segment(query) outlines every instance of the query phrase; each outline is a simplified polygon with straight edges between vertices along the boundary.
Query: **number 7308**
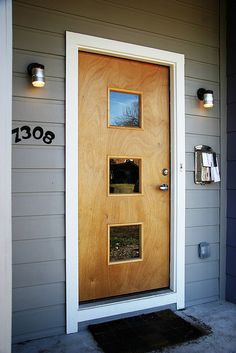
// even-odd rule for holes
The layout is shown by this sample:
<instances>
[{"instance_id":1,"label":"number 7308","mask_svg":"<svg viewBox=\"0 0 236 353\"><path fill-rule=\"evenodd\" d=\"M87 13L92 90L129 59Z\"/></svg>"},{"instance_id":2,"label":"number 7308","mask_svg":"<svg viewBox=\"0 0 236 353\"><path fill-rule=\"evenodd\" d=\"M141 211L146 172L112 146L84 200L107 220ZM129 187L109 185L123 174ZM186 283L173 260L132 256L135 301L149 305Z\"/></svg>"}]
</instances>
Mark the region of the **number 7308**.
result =
<instances>
[{"instance_id":1,"label":"number 7308","mask_svg":"<svg viewBox=\"0 0 236 353\"><path fill-rule=\"evenodd\" d=\"M12 130L12 134L15 134L15 143L17 143L21 141L23 139L28 139L32 137L37 140L43 139L41 140L46 144L51 144L54 138L55 138L55 134L51 131L48 131L44 132L43 128L39 126L34 127L36 128L31 129L31 127L26 125L23 126L19 128L20 127L18 127Z\"/></svg>"}]
</instances>

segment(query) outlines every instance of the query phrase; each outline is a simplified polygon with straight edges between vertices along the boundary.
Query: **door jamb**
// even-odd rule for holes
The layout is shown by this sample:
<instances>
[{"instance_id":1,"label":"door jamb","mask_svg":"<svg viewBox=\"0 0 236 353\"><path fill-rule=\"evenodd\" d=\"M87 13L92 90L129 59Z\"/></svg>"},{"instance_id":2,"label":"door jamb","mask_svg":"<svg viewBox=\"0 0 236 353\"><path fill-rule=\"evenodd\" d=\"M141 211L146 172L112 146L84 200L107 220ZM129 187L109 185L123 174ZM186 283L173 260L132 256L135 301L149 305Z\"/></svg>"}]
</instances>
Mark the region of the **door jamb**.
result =
<instances>
[{"instance_id":1,"label":"door jamb","mask_svg":"<svg viewBox=\"0 0 236 353\"><path fill-rule=\"evenodd\" d=\"M185 186L185 142L184 87L184 55L152 48L70 32L66 32L66 311L67 333L77 332L79 322L123 314L170 304L176 304L178 309L184 308L185 304ZM154 294L149 296L141 295L134 298L127 298L123 300L103 303L87 307L79 306L78 269L78 174L79 170L78 159L78 50L98 53L111 56L122 57L140 61L166 65L170 67L170 100L171 130L171 222L170 271L170 291Z\"/></svg>"}]
</instances>

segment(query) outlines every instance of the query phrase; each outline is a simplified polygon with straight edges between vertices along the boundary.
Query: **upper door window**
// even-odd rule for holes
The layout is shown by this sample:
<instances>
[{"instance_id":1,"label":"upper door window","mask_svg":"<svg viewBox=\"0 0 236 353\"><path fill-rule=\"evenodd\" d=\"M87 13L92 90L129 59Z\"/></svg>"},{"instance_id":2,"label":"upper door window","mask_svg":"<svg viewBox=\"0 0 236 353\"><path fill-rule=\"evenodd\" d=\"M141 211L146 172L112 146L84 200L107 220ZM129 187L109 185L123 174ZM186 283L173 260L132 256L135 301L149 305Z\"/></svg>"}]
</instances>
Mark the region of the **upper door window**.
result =
<instances>
[{"instance_id":1,"label":"upper door window","mask_svg":"<svg viewBox=\"0 0 236 353\"><path fill-rule=\"evenodd\" d=\"M111 127L136 128L142 128L142 95L140 92L136 92L124 90L113 89L109 89L109 103L108 126Z\"/></svg>"}]
</instances>

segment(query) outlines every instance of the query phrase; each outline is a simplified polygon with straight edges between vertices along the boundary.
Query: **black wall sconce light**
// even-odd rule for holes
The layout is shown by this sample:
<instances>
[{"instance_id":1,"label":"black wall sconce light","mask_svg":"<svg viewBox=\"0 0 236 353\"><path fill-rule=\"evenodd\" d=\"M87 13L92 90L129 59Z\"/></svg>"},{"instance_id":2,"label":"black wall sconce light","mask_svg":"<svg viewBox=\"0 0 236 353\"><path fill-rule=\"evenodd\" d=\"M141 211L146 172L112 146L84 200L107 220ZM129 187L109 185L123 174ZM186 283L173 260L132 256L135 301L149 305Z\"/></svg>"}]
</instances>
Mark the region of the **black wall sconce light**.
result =
<instances>
[{"instance_id":1,"label":"black wall sconce light","mask_svg":"<svg viewBox=\"0 0 236 353\"><path fill-rule=\"evenodd\" d=\"M203 88L199 88L197 92L198 99L203 101L203 106L206 108L212 108L214 105L213 91L211 90L207 90Z\"/></svg>"},{"instance_id":2,"label":"black wall sconce light","mask_svg":"<svg viewBox=\"0 0 236 353\"><path fill-rule=\"evenodd\" d=\"M41 88L45 86L44 66L44 65L37 63L32 63L28 65L27 69L28 73L32 78L32 84L34 87L38 87Z\"/></svg>"}]
</instances>

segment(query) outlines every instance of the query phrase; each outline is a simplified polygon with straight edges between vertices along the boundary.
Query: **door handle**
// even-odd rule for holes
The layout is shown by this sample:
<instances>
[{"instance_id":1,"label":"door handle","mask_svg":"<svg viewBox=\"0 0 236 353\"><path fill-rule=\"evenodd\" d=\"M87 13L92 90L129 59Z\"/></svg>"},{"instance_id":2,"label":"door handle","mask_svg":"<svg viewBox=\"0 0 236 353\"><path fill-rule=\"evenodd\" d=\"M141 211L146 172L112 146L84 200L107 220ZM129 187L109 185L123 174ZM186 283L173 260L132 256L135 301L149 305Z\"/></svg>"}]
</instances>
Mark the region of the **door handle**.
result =
<instances>
[{"instance_id":1,"label":"door handle","mask_svg":"<svg viewBox=\"0 0 236 353\"><path fill-rule=\"evenodd\" d=\"M168 184L161 184L159 187L160 190L163 191L168 191L169 187L168 188Z\"/></svg>"}]
</instances>

